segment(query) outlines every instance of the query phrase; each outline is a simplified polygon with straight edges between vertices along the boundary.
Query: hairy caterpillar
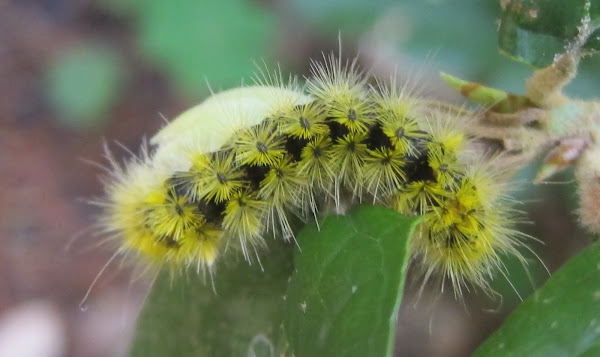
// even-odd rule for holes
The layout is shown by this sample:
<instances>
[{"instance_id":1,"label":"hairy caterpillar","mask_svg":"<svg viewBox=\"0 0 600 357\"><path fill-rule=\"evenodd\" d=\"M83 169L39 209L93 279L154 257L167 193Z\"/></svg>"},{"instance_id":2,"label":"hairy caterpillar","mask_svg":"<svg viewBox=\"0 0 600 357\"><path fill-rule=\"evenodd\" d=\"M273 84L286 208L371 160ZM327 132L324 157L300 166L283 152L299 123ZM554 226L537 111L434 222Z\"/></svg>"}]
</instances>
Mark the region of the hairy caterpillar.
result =
<instances>
[{"instance_id":1,"label":"hairy caterpillar","mask_svg":"<svg viewBox=\"0 0 600 357\"><path fill-rule=\"evenodd\" d=\"M363 202L384 205L408 215L422 215L424 219L413 240L413 260L427 280L435 276L449 281L458 294L464 286L474 285L487 290L495 268L501 268L500 256L505 253L517 255L522 236L512 228L515 212L511 209L504 172L485 162L484 154L474 150L464 124L444 110L429 108L423 100L395 84L370 86L354 64L345 64L332 56L321 64L313 64L313 75L302 90L292 81L284 86L279 76L256 86L237 88L214 95L201 104L183 113L151 139L154 149L128 162L123 169L115 163L111 179L107 182L101 222L104 230L118 241L120 253L137 256L154 267L167 266L175 271L192 267L199 271L212 271L216 260L228 249L238 248L249 262L264 244L264 236L271 231L287 240L294 238L289 218L315 216L326 206L334 206L339 212L345 207Z\"/></svg>"}]
</instances>

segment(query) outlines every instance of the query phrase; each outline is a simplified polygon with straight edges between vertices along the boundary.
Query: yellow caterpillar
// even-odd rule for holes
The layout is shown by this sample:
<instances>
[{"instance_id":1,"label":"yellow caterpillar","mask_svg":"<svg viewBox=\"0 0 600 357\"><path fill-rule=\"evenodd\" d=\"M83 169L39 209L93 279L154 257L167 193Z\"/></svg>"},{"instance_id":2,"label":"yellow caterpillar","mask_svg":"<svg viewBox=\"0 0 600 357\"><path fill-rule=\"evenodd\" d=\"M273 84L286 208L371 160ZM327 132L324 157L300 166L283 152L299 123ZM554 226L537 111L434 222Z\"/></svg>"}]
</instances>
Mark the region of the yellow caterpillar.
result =
<instances>
[{"instance_id":1,"label":"yellow caterpillar","mask_svg":"<svg viewBox=\"0 0 600 357\"><path fill-rule=\"evenodd\" d=\"M369 86L353 65L344 65L333 57L322 64L316 64L304 91L293 84L283 85L277 79L268 84L234 89L217 94L179 116L151 139L154 149L140 158L135 158L122 168L117 165L106 187L102 226L118 243L120 252L140 258L154 267L166 266L175 270L190 268L212 271L216 260L228 249L238 248L248 261L264 244L265 234L273 233L287 240L294 237L289 221L293 215L304 219L315 216L325 207L334 207L341 212L346 207L364 202L388 206L406 215L422 215L424 219L413 240L413 261L427 280L433 277L449 280L458 294L464 286L474 285L486 289L495 268L501 268L500 256L505 253L519 255L520 234L511 227L514 216L502 174L482 160L483 154L474 150L462 124L443 110L425 110L422 100L393 85Z\"/></svg>"}]
</instances>

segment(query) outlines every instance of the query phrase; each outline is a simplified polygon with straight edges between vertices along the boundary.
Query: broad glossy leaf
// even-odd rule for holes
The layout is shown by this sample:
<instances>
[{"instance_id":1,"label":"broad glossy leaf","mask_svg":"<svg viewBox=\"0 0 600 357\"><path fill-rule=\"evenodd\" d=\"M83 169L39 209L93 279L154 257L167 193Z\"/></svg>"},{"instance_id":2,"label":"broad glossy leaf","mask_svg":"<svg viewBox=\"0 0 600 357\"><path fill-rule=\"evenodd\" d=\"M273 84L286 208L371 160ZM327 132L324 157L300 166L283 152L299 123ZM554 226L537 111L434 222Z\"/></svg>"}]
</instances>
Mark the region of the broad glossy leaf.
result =
<instances>
[{"instance_id":1,"label":"broad glossy leaf","mask_svg":"<svg viewBox=\"0 0 600 357\"><path fill-rule=\"evenodd\" d=\"M600 49L600 41L598 37L600 33L597 29L600 18L600 2L596 1L576 0L513 0L505 2L504 9L502 13L499 34L499 48L508 55L537 67L543 67L552 63L555 55L564 51L566 46L575 39L578 34L578 27L582 25L582 20L589 16L591 22L589 26L596 29L585 44L584 49L596 51Z\"/></svg>"},{"instance_id":2,"label":"broad glossy leaf","mask_svg":"<svg viewBox=\"0 0 600 357\"><path fill-rule=\"evenodd\" d=\"M508 317L504 323L476 352L474 356L541 356L545 357L562 356L597 356L600 351L600 242L597 242L569 261L548 280L546 284L527 299Z\"/></svg>"},{"instance_id":3,"label":"broad glossy leaf","mask_svg":"<svg viewBox=\"0 0 600 357\"><path fill-rule=\"evenodd\" d=\"M320 232L317 227L305 228L297 238L301 250L297 250L294 256L295 269L290 282L286 299L286 313L284 324L289 343L296 357L323 356L391 356L393 348L395 321L402 294L409 255L409 238L418 219L404 217L389 209L372 206L361 206L345 216L330 216L321 221Z\"/></svg>"},{"instance_id":4,"label":"broad glossy leaf","mask_svg":"<svg viewBox=\"0 0 600 357\"><path fill-rule=\"evenodd\" d=\"M278 241L272 241L268 255L262 258L263 272L256 262L252 265L242 260L235 262L230 261L220 265L214 277L215 292L209 282L204 283L195 273L171 279L168 273L161 274L154 285L138 321L135 340L131 352L132 356L148 357L157 356L176 356L180 357L193 356L247 356L266 357L273 356L278 346L281 327L281 311L283 304L283 298L292 266L292 246Z\"/></svg>"}]
</instances>

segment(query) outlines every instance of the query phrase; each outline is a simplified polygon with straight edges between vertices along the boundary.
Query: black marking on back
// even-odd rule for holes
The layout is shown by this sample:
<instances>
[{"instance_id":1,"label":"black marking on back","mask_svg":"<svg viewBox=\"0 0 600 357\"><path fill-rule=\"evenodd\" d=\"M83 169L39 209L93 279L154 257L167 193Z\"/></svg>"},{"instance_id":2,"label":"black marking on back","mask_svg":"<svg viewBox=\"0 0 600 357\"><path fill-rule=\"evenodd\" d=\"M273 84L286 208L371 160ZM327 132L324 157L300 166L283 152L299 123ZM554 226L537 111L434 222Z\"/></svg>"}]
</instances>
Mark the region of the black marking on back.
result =
<instances>
[{"instance_id":1,"label":"black marking on back","mask_svg":"<svg viewBox=\"0 0 600 357\"><path fill-rule=\"evenodd\" d=\"M333 142L337 142L338 139L342 138L350 132L348 128L343 124L340 123L336 121L331 118L327 118L326 123L328 125L330 134L329 135Z\"/></svg>"},{"instance_id":2,"label":"black marking on back","mask_svg":"<svg viewBox=\"0 0 600 357\"><path fill-rule=\"evenodd\" d=\"M286 152L290 154L292 158L292 161L296 162L301 160L301 155L304 148L308 143L309 141L308 139L294 138L296 137L288 137L286 142L285 147Z\"/></svg>"},{"instance_id":3,"label":"black marking on back","mask_svg":"<svg viewBox=\"0 0 600 357\"><path fill-rule=\"evenodd\" d=\"M367 139L365 140L368 149L373 150L380 148L392 148L391 140L384 133L382 129L381 124L377 122L375 125L371 126L368 135Z\"/></svg>"},{"instance_id":4,"label":"black marking on back","mask_svg":"<svg viewBox=\"0 0 600 357\"><path fill-rule=\"evenodd\" d=\"M260 186L261 181L265 178L270 169L270 166L248 165L243 166L245 173L245 180L249 182L251 190L258 190Z\"/></svg>"}]
</instances>

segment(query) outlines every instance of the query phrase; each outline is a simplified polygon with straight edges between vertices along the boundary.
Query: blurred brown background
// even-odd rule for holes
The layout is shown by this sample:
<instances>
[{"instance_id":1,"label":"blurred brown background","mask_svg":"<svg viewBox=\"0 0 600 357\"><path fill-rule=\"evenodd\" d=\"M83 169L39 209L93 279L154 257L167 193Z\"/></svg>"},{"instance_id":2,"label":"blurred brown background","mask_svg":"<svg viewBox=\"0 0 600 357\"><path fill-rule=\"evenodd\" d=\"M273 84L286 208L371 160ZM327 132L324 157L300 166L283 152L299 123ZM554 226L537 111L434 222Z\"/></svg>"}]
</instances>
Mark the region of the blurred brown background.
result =
<instances>
[{"instance_id":1,"label":"blurred brown background","mask_svg":"<svg viewBox=\"0 0 600 357\"><path fill-rule=\"evenodd\" d=\"M344 55L351 57L360 52L360 62L378 75L388 76L397 68L400 75L418 79L425 93L456 100L436 79L439 69L462 77L519 92L531 69L500 56L496 49L495 28L500 6L494 1L387 1L251 0L211 1L112 0L90 1L62 0L0 1L0 355L21 356L116 356L125 355L136 315L142 303L147 282L133 279L130 271L113 263L101 276L83 307L79 303L112 252L97 247L98 239L91 228L97 211L84 200L101 195L100 169L89 162L103 163L103 139L120 159L129 156L116 142L135 151L142 141L163 125L162 115L168 119L208 96L207 81L216 91L249 82L256 63L280 64L284 73L308 74L309 58L320 58L321 51L337 51L338 33L342 37ZM469 353L493 330L520 300L508 284L499 278L495 288L505 297L502 302L471 293L462 305L449 294L428 293L415 304L415 286L410 286L398 321L397 356L461 356ZM570 172L555 179L564 183L535 187L524 185L523 206L534 224L524 229L544 242L533 247L551 271L588 242L573 222L574 203ZM532 256L530 278L518 264L507 262L516 289L525 297L548 276ZM590 62L570 90L573 94L588 97L599 91L598 62ZM526 181L533 173L524 171L519 179Z\"/></svg>"}]
</instances>

